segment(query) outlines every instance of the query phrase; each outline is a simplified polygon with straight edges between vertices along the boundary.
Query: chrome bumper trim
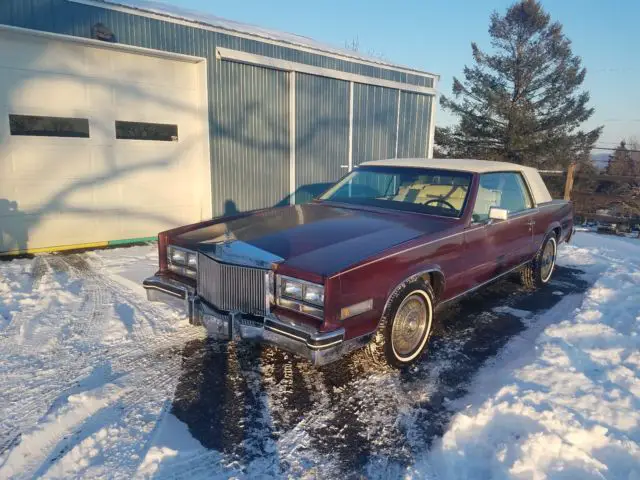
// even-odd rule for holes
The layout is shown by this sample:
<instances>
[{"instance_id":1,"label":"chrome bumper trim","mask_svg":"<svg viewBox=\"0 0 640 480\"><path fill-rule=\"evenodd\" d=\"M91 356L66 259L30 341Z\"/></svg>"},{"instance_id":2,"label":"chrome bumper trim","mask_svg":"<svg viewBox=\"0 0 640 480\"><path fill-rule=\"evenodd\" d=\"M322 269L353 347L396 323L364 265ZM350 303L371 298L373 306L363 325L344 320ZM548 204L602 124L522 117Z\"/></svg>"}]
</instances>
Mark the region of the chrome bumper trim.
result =
<instances>
[{"instance_id":1,"label":"chrome bumper trim","mask_svg":"<svg viewBox=\"0 0 640 480\"><path fill-rule=\"evenodd\" d=\"M168 303L185 310L191 320L193 317L193 304L192 300L195 294L195 288L177 281L165 275L158 274L147 278L143 281L143 286L146 290L147 297L148 301Z\"/></svg>"},{"instance_id":2,"label":"chrome bumper trim","mask_svg":"<svg viewBox=\"0 0 640 480\"><path fill-rule=\"evenodd\" d=\"M143 286L147 291L148 295L150 290L156 290L176 298L185 299L194 294L195 290L193 287L177 281L167 276L159 275L155 275L147 278L143 281Z\"/></svg>"},{"instance_id":3,"label":"chrome bumper trim","mask_svg":"<svg viewBox=\"0 0 640 480\"><path fill-rule=\"evenodd\" d=\"M149 300L170 303L180 301L185 309L191 323L204 326L211 338L222 341L256 341L269 344L301 356L318 366L327 364L337 360L356 348L364 346L369 340L369 336L344 340L345 330L341 328L330 332L321 332L307 325L298 323L289 318L278 316L272 312L264 316L245 315L238 312L225 312L217 310L198 297L193 288L161 275L155 275L144 280L143 284Z\"/></svg>"}]
</instances>

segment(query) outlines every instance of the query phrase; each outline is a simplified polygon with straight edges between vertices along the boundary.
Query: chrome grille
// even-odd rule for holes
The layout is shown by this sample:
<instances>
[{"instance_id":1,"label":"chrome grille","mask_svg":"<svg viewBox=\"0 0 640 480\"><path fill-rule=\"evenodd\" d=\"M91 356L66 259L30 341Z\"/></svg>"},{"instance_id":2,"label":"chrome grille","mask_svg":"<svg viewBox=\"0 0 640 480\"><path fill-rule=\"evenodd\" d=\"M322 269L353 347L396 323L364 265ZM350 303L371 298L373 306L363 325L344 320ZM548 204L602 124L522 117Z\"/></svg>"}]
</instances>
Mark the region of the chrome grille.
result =
<instances>
[{"instance_id":1,"label":"chrome grille","mask_svg":"<svg viewBox=\"0 0 640 480\"><path fill-rule=\"evenodd\" d=\"M263 315L267 314L268 296L267 286L269 277L269 271L261 269L221 263L199 252L198 259L198 277L197 286L198 294L206 301L218 309L226 311L237 311L248 314Z\"/></svg>"}]
</instances>

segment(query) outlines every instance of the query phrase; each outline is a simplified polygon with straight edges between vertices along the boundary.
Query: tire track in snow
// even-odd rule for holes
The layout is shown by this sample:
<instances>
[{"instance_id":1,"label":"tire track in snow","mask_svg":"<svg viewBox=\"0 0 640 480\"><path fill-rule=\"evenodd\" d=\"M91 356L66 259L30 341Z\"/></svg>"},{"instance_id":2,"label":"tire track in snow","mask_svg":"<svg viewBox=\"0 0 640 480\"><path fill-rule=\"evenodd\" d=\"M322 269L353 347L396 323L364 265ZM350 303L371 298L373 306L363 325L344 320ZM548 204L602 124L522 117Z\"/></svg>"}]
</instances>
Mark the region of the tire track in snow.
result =
<instances>
[{"instance_id":1,"label":"tire track in snow","mask_svg":"<svg viewBox=\"0 0 640 480\"><path fill-rule=\"evenodd\" d=\"M23 304L22 308L14 315L11 322L0 334L0 344L5 343L7 348L12 349L16 344L16 340L20 340L26 324L28 320L41 314L47 308L38 302L36 303L29 303ZM31 292L40 290L40 286L44 281L50 284L53 280L52 275L53 273L45 256L36 256L31 263L31 268L29 275L31 282L29 290Z\"/></svg>"},{"instance_id":2,"label":"tire track in snow","mask_svg":"<svg viewBox=\"0 0 640 480\"><path fill-rule=\"evenodd\" d=\"M116 442L112 441L103 445L103 449L114 449L120 461L110 463L108 456L105 464L111 467L108 471L117 472L127 479L134 474L138 461L122 461L123 451L129 450L134 459L142 458L144 447L147 443L150 429L154 427L164 414L166 409L161 408L167 398L171 397L180 373L181 366L179 361L180 347L189 340L202 337L201 331L188 326L163 336L145 329L139 328L134 329L126 348L109 349L106 353L109 365L116 375L140 376L140 381L129 388L129 392L118 401L121 420L121 430L126 431L125 435L121 435ZM133 311L147 321L143 325L151 324L154 319L166 315L166 311L122 287L119 283L99 274L79 254L68 257L67 263L74 270L90 280L93 303L91 311L91 325L96 327L96 318L105 318L104 307L110 307L115 302L130 305ZM170 363L160 362L162 356L178 359ZM63 440L64 450L72 450L74 446ZM150 403L157 405L151 408Z\"/></svg>"},{"instance_id":3,"label":"tire track in snow","mask_svg":"<svg viewBox=\"0 0 640 480\"><path fill-rule=\"evenodd\" d=\"M123 394L105 403L100 410L87 417L81 422L66 430L64 436L57 438L55 445L49 444L47 451L51 452L46 459L39 461L37 474L43 474L52 469L60 471L65 476L102 476L99 472L107 472L110 477L133 478L140 462L148 449L152 431L166 412L168 406L166 400L172 394L176 378L181 370L178 351L163 353L164 359L155 354L148 362L153 365L151 370L148 365L142 365L138 370L121 375L113 382L109 381L107 385L121 385ZM97 449L104 460L98 472L89 470L78 459L86 460L93 458ZM156 368L158 373L150 374Z\"/></svg>"},{"instance_id":4,"label":"tire track in snow","mask_svg":"<svg viewBox=\"0 0 640 480\"><path fill-rule=\"evenodd\" d=\"M65 307L55 302L47 302L43 305L37 304L36 308L24 311L21 319L5 339L12 355L18 357L19 368L25 368L20 361L24 354L31 358L29 351L41 347L42 338L54 338L56 343L50 351L39 351L27 365L32 368L24 373L23 377L39 377L44 381L39 385L29 385L30 398L23 399L24 387L19 376L13 387L4 388L4 396L10 405L16 405L19 412L14 412L9 415L13 420L33 425L35 416L47 406L79 378L83 378L89 367L84 350L73 348L66 340L83 334L86 315L74 315L71 319L65 313ZM34 277L34 284L43 285L45 294L57 286L52 295L65 286L65 281L74 281L81 278L74 274L65 262L58 257L50 256L42 256L34 258L33 269L40 272ZM35 338L24 338L23 328L26 321L46 326ZM64 321L65 335L56 335ZM16 336L23 340L17 343L13 341ZM92 298L90 294L83 304ZM46 376L47 371L52 375Z\"/></svg>"},{"instance_id":5,"label":"tire track in snow","mask_svg":"<svg viewBox=\"0 0 640 480\"><path fill-rule=\"evenodd\" d=\"M182 345L189 340L203 335L199 330L188 327L171 329L164 335L149 335L149 329L136 329L131 337L116 345L100 345L100 331L111 315L111 307L116 300L131 306L132 311L153 323L159 318L170 316L170 311L156 307L134 293L126 290L119 284L98 273L78 254L38 257L31 271L38 270L35 280L40 291L55 283L64 286L79 281L75 310L65 318L68 322L65 334L55 339L61 341L50 351L30 355L23 350L30 345L17 345L12 341L19 332L20 321L0 338L0 346L8 345L12 355L20 355L13 371L5 372L11 374L14 386L4 385L2 397L5 407L0 428L0 461L0 470L14 449L19 448L21 437L34 431L40 423L66 406L71 395L76 394L83 381L90 377L93 369L107 365L110 374L99 380L103 385L125 375L130 375L142 369L144 380L123 398L124 405L144 405L143 400L161 387L160 403L171 395L180 371L179 361L173 368L163 368L154 360L159 352L170 351L173 357L178 358ZM65 438L74 438L78 434L64 430L48 438L39 455L30 460L22 472L27 476L46 467L48 450L58 451L52 458L58 458L61 452L74 448ZM23 312L24 321L38 320L37 324L48 324L42 316L59 321L64 317L65 308L33 309ZM37 378L25 390L24 377ZM142 434L135 442L145 444ZM152 415L146 423L158 421ZM45 366L51 374L43 375ZM23 361L26 354L31 362Z\"/></svg>"},{"instance_id":6,"label":"tire track in snow","mask_svg":"<svg viewBox=\"0 0 640 480\"><path fill-rule=\"evenodd\" d=\"M50 404L74 379L82 374L82 368L71 358L68 350L56 344L51 349L32 354L31 350L42 346L25 335L30 323L47 326L64 321L63 307L59 303L50 301L62 287L49 261L49 256L36 256L31 264L32 291L42 292L46 300L30 303L15 316L11 324L0 336L0 350L6 358L2 363L3 389L0 395L3 405L2 417L0 421L0 466L2 463L6 452L18 444L24 428L34 424L48 409ZM68 368L61 370L55 368L61 364L67 364ZM54 328L46 328L43 333L49 333Z\"/></svg>"}]
</instances>

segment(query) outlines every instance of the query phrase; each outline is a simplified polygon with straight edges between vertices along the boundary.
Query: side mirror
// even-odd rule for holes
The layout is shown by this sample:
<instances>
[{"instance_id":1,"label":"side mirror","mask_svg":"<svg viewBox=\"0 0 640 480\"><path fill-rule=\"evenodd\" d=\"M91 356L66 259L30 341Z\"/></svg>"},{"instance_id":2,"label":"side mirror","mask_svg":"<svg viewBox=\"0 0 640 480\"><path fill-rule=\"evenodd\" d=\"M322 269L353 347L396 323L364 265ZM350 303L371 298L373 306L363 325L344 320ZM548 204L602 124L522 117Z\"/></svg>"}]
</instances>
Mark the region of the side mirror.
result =
<instances>
[{"instance_id":1,"label":"side mirror","mask_svg":"<svg viewBox=\"0 0 640 480\"><path fill-rule=\"evenodd\" d=\"M490 220L502 221L508 219L508 210L506 209L501 208L497 207L490 207L488 216Z\"/></svg>"}]
</instances>

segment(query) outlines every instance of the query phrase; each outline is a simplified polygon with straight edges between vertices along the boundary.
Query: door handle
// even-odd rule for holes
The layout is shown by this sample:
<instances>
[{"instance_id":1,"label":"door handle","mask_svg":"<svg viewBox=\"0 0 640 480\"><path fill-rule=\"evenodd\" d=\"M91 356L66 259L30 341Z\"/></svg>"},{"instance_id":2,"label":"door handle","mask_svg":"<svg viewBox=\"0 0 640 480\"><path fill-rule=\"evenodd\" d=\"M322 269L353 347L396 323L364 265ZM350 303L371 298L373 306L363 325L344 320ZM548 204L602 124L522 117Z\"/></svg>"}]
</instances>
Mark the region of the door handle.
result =
<instances>
[{"instance_id":1,"label":"door handle","mask_svg":"<svg viewBox=\"0 0 640 480\"><path fill-rule=\"evenodd\" d=\"M536 222L534 220L530 220L528 223L529 226L531 226L535 225Z\"/></svg>"},{"instance_id":2,"label":"door handle","mask_svg":"<svg viewBox=\"0 0 640 480\"><path fill-rule=\"evenodd\" d=\"M349 168L349 165L340 165L340 168Z\"/></svg>"}]
</instances>

